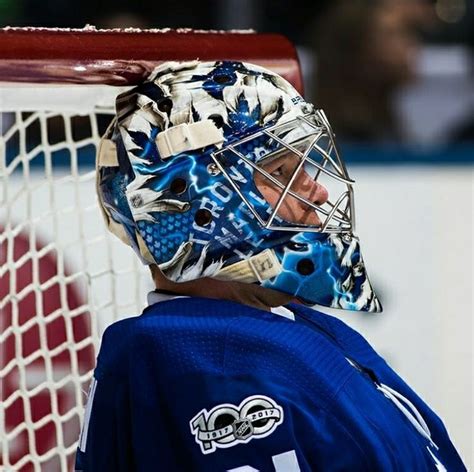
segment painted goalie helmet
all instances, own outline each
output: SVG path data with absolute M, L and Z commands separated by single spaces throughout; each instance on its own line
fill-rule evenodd
M 307 304 L 363 311 L 380 311 L 381 307 L 368 279 L 357 239 L 353 233 L 353 184 L 337 151 L 332 130 L 323 112 L 308 104 L 288 82 L 273 72 L 251 64 L 236 62 L 194 62 L 166 63 L 156 69 L 147 81 L 117 98 L 116 117 L 102 140 L 98 155 L 98 188 L 99 198 L 109 229 L 135 250 L 145 264 L 157 264 L 169 279 L 179 282 L 205 277 L 253 283 L 290 294 Z

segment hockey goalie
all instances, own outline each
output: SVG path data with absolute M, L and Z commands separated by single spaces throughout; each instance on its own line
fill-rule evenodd
M 315 310 L 313 306 L 374 312 L 382 309 L 369 281 L 354 228 L 353 183 L 337 150 L 334 135 L 324 113 L 305 101 L 285 79 L 266 69 L 245 62 L 191 62 L 162 64 L 145 83 L 117 97 L 117 114 L 101 143 L 97 164 L 97 188 L 107 227 L 134 250 L 143 263 L 149 265 L 156 289 L 148 294 L 148 306 L 141 315 L 112 324 L 105 332 L 90 389 L 76 460 L 76 470 L 85 472 L 178 471 L 466 471 L 442 422 L 359 334 L 334 317 Z

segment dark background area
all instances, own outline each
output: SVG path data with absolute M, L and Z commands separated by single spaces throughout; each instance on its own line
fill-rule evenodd
M 110 1 L 100 1 L 86 0 L 72 4 L 61 0 L 50 0 L 46 2 L 38 0 L 0 0 L 1 21 L 3 26 L 83 27 L 87 23 L 102 27 L 110 26 L 110 22 L 116 19 L 128 17 L 131 23 L 140 24 L 144 27 L 184 27 L 208 29 L 251 28 L 264 32 L 278 32 L 286 35 L 298 45 L 307 45 L 313 23 L 327 11 L 329 7 L 338 1 L 320 0 L 309 2 L 295 2 L 287 0 L 199 0 L 161 1 L 139 0 L 132 2 L 126 0 Z M 433 5 L 441 22 L 431 33 L 424 37 L 431 43 L 451 43 L 474 44 L 474 2 L 470 0 L 430 0 L 426 2 Z M 400 4 L 411 0 L 399 0 Z

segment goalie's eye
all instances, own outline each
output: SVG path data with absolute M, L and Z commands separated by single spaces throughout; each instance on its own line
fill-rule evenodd
M 285 154 L 262 165 L 261 168 L 266 172 L 281 182 L 286 183 L 289 179 L 296 168 L 298 164 L 299 160 L 297 157 L 290 154 Z
M 283 169 L 282 167 L 278 167 L 278 168 L 271 172 L 271 175 L 275 177 L 281 177 L 283 174 Z

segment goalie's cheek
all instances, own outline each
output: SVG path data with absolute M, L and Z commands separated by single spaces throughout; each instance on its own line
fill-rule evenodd
M 290 195 L 286 195 L 277 212 L 278 216 L 290 223 L 299 223 L 309 225 L 319 226 L 321 222 L 317 214 L 312 208 Z M 256 184 L 259 191 L 272 208 L 276 208 L 277 204 L 282 192 L 281 189 L 272 184 L 266 184 L 259 182 L 257 178 L 255 178 Z

